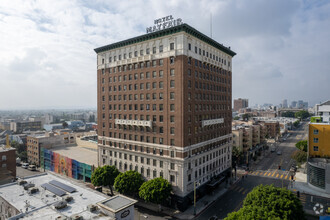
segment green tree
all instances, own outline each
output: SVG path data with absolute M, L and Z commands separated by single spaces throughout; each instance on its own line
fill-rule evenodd
M 230 213 L 224 220 L 238 220 L 266 219 L 273 219 L 277 220 L 286 219 L 305 219 L 303 208 L 299 199 L 290 191 L 284 188 L 278 188 L 271 185 L 259 185 L 253 189 L 250 193 L 248 193 L 243 203 L 243 207 L 239 211 Z
M 11 141 L 10 145 L 12 145 L 10 146 L 16 149 L 16 156 L 20 158 L 22 162 L 23 161 L 27 161 L 27 150 L 25 145 L 24 144 L 20 144 L 16 141 Z
M 311 115 L 307 112 L 309 111 L 303 110 L 300 111 L 295 113 L 295 117 L 298 118 L 304 119 L 309 117 Z
M 241 119 L 240 118 L 239 116 L 236 116 L 232 119 L 237 120 Z
M 120 173 L 115 179 L 114 186 L 117 191 L 123 194 L 129 195 L 133 196 L 138 195 L 139 189 L 144 182 L 144 180 L 141 174 L 135 171 L 127 171 L 123 173 Z
M 298 127 L 299 123 L 299 121 L 296 121 L 292 124 L 296 127 Z
M 104 165 L 106 166 L 96 168 L 91 177 L 92 184 L 95 186 L 109 186 L 109 187 L 113 196 L 113 191 L 112 187 L 114 184 L 115 179 L 119 174 L 120 173 L 116 167 L 114 166 Z
M 295 113 L 291 111 L 287 111 L 285 112 L 284 112 L 280 115 L 283 117 L 289 117 L 294 118 L 295 117 Z
M 139 197 L 143 199 L 148 202 L 152 202 L 158 204 L 161 211 L 161 207 L 160 204 L 164 201 L 168 199 L 171 193 L 172 189 L 172 185 L 166 180 L 161 177 L 157 178 L 155 178 L 146 182 L 143 183 L 139 190 Z
M 235 146 L 232 148 L 232 155 L 233 159 L 232 161 L 237 164 L 239 163 L 240 159 L 243 155 L 243 152 L 239 150 L 239 148 Z
M 306 152 L 301 150 L 298 150 L 294 152 L 291 157 L 293 159 L 299 164 L 305 163 L 307 160 L 307 154 Z
M 62 124 L 63 128 L 67 128 L 68 126 L 68 124 L 65 120 Z
M 307 152 L 307 140 L 301 140 L 303 141 L 298 141 L 295 145 L 298 149 L 303 151 L 306 152 Z
M 246 113 L 242 115 L 242 119 L 248 121 L 250 117 L 250 115 Z

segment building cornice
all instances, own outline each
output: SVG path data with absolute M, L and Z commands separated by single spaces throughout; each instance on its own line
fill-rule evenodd
M 236 53 L 229 48 L 226 47 L 200 32 L 195 29 L 187 24 L 184 24 L 176 26 L 166 29 L 165 29 L 155 32 L 142 35 L 122 41 L 104 46 L 94 49 L 95 53 L 100 53 L 106 51 L 138 43 L 173 34 L 180 32 L 185 32 L 214 47 L 232 56 L 232 57 L 236 55 Z

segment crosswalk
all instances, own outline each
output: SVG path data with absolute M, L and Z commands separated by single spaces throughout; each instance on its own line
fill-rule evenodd
M 249 190 L 239 185 L 234 185 L 231 189 L 231 190 L 239 193 L 245 195 L 249 192 Z
M 250 172 L 249 175 L 258 176 L 266 177 L 270 178 L 274 178 L 286 180 L 290 180 L 290 176 L 291 178 L 289 171 L 273 170 L 255 170 L 257 171 Z
M 306 195 L 305 194 L 301 194 L 299 198 L 303 206 L 305 205 L 306 201 Z

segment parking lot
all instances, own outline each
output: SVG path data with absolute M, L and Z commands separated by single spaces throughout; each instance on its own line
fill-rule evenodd
M 35 175 L 40 173 L 40 171 L 36 170 L 38 171 L 31 171 L 27 169 L 22 168 L 21 166 L 17 166 L 16 169 L 16 176 L 19 177 L 25 177 Z

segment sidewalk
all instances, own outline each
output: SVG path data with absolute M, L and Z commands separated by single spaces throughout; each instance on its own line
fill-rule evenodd
M 315 187 L 308 185 L 307 180 L 307 174 L 302 173 L 298 172 L 300 173 L 296 173 L 296 178 L 295 182 L 294 182 L 291 187 L 291 183 L 289 184 L 288 189 L 295 192 L 298 191 L 306 194 L 313 195 L 330 199 L 330 194 L 324 192 L 320 190 Z
M 228 187 L 230 187 L 229 183 L 226 189 L 226 184 L 225 182 L 221 184 L 220 184 L 217 189 L 215 189 L 211 195 L 207 194 L 201 198 L 201 199 L 196 202 L 196 216 L 194 214 L 194 207 L 193 205 L 183 212 L 166 207 L 162 206 L 162 210 L 161 213 L 171 216 L 178 219 L 186 220 L 193 219 L 197 216 L 199 215 L 215 202 L 221 196 L 228 191 Z M 148 203 L 141 201 L 139 201 L 136 205 L 153 211 L 158 213 L 159 209 L 158 205 L 152 203 Z M 235 182 L 232 184 L 234 184 L 240 180 L 238 177 Z

